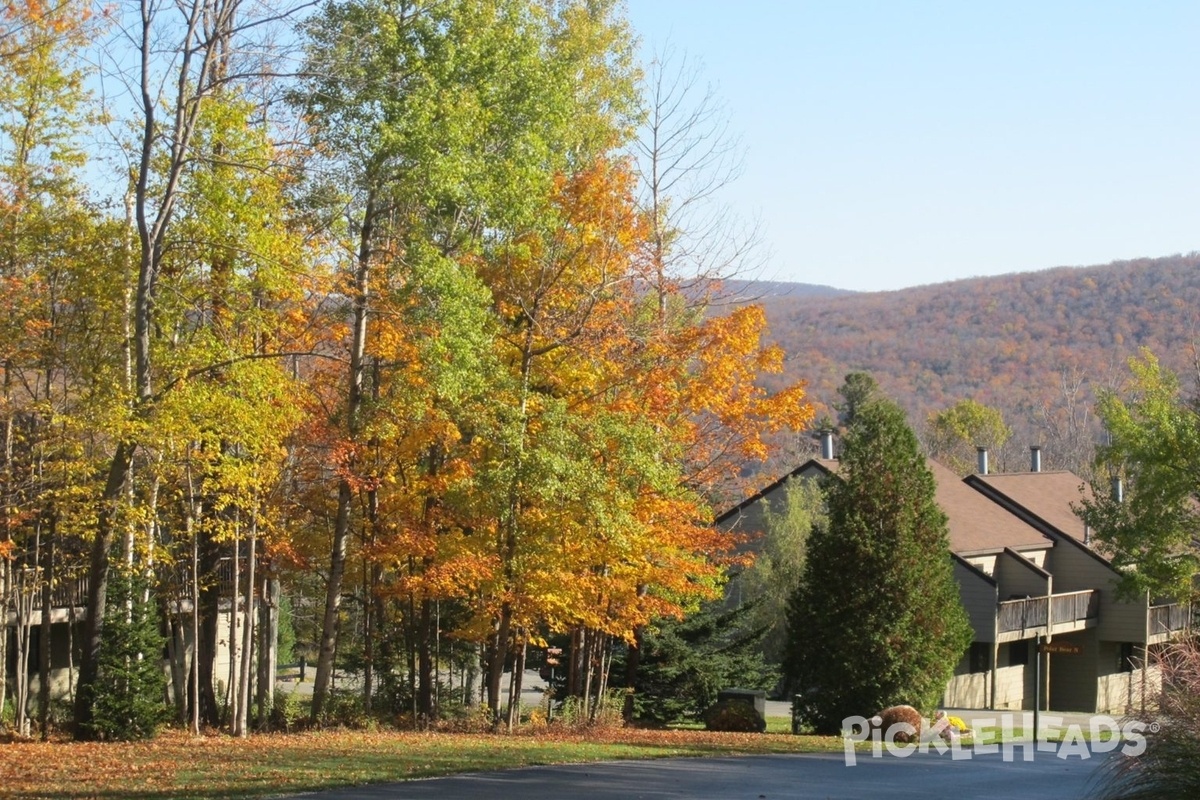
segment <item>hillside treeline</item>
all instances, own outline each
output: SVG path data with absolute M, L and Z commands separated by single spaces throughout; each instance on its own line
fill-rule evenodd
M 1200 333 L 1200 253 L 1133 260 L 1085 268 L 1067 268 L 969 279 L 890 292 L 813 297 L 800 290 L 793 295 L 778 289 L 761 293 L 772 335 L 789 354 L 783 375 L 767 380 L 807 379 L 811 398 L 829 406 L 837 401 L 836 388 L 850 371 L 869 371 L 884 391 L 904 406 L 919 431 L 931 412 L 940 411 L 967 397 L 1000 410 L 1015 434 L 993 467 L 1018 470 L 1028 468 L 1028 445 L 1042 445 L 1045 468 L 1065 467 L 1086 473 L 1093 443 L 1103 435 L 1091 411 L 1096 388 L 1119 389 L 1129 374 L 1125 362 L 1145 346 L 1158 355 L 1164 365 L 1184 375 L 1193 374 L 1194 345 Z

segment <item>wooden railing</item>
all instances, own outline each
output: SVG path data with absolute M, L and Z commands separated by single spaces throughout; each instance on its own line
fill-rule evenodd
M 1076 592 L 1052 595 L 1051 621 L 1055 625 L 1073 623 L 1098 617 L 1099 607 L 1099 594 L 1095 589 Z
M 1002 601 L 998 609 L 999 632 L 1004 633 L 1046 627 L 1052 621 L 1054 625 L 1069 624 L 1097 618 L 1099 611 L 1099 593 L 1095 590 L 1083 591 Z
M 1002 601 L 999 605 L 999 632 L 1003 633 L 1047 626 L 1049 605 L 1047 596 Z
M 63 570 L 56 575 L 51 592 L 51 604 L 54 609 L 77 608 L 86 607 L 89 581 L 87 568 L 77 567 Z M 19 592 L 32 592 L 33 608 L 41 610 L 42 596 L 41 568 L 26 567 L 17 569 L 10 577 L 11 585 Z M 231 558 L 220 558 L 216 573 L 218 592 L 221 597 L 226 597 L 232 592 L 233 562 Z M 190 571 L 183 565 L 174 577 L 177 592 L 182 592 L 184 597 L 190 597 L 191 589 Z M 243 558 L 241 565 L 239 594 L 244 594 L 247 575 L 247 564 Z
M 1190 604 L 1173 603 L 1149 607 L 1150 621 L 1150 635 L 1159 635 L 1172 633 L 1188 629 L 1191 625 L 1192 610 Z
M 87 571 L 82 568 L 63 570 L 56 576 L 51 589 L 51 605 L 55 608 L 82 607 L 86 605 L 88 582 Z M 17 570 L 11 577 L 13 587 L 19 592 L 32 592 L 34 608 L 40 609 L 42 604 L 42 568 L 26 567 Z

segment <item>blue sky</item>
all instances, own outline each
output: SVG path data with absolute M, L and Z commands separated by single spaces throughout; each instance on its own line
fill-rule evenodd
M 760 277 L 831 285 L 854 290 L 885 290 L 962 278 L 1200 250 L 1200 76 L 1195 54 L 1200 35 L 1200 2 L 1084 2 L 1080 0 L 919 2 L 912 0 L 789 2 L 782 0 L 627 0 L 629 17 L 648 54 L 667 43 L 704 63 L 703 76 L 725 101 L 745 147 L 745 173 L 722 198 L 738 216 L 760 219 L 771 255 Z

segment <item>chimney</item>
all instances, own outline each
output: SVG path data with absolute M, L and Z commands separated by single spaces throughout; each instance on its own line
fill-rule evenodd
M 1111 498 L 1117 503 L 1123 503 L 1123 482 L 1120 476 L 1113 476 L 1111 480 Z
M 1031 472 L 1037 473 L 1041 472 L 1041 448 L 1037 445 L 1033 445 L 1030 447 L 1031 457 Z
M 987 447 L 977 446 L 977 472 L 981 475 L 988 475 L 988 451 Z
M 821 457 L 824 460 L 834 460 L 833 430 L 823 429 L 817 433 L 820 439 Z

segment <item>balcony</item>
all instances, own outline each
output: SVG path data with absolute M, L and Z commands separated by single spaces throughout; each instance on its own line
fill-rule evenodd
M 1099 593 L 1095 590 L 1083 591 L 1002 601 L 998 605 L 998 633 L 1000 642 L 1031 638 L 1038 635 L 1063 634 L 1095 626 L 1098 622 L 1099 604 Z
M 51 622 L 83 621 L 87 615 L 88 571 L 81 566 L 61 570 L 51 585 Z M 26 600 L 33 624 L 40 624 L 43 599 L 42 569 L 38 567 L 17 568 L 10 577 L 14 591 Z M 176 605 L 190 610 L 191 578 L 187 565 L 181 565 L 174 576 L 174 597 L 184 599 Z M 218 563 L 216 576 L 219 596 L 226 599 L 233 591 L 233 559 L 224 556 Z M 6 619 L 0 609 L 0 627 L 17 625 L 17 612 L 10 608 Z M 245 592 L 247 562 L 241 559 L 239 596 Z
M 1172 604 L 1153 605 L 1148 608 L 1149 620 L 1149 643 L 1158 643 L 1167 640 L 1173 635 L 1190 629 L 1192 620 L 1192 609 L 1190 604 L 1184 603 L 1170 603 Z

